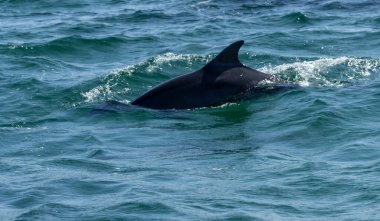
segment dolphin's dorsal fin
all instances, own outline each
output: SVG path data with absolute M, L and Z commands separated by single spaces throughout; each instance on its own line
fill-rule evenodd
M 205 68 L 209 70 L 218 70 L 233 66 L 238 67 L 243 66 L 239 60 L 238 55 L 240 48 L 244 43 L 243 39 L 239 41 L 235 42 L 230 45 L 227 47 L 221 52 L 211 61 L 203 68 Z M 215 71 L 210 71 L 213 72 Z

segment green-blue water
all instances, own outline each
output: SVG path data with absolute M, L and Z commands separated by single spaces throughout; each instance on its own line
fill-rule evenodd
M 380 2 L 375 0 L 320 0 L 284 1 L 280 0 L 238 1 L 215 0 L 199 1 L 137 1 L 110 0 L 104 1 L 0 0 L 0 220 L 380 220 Z M 227 45 L 239 39 L 246 40 L 239 57 L 245 65 L 301 85 L 298 89 L 219 107 L 180 111 L 157 111 L 135 108 L 103 114 L 92 114 L 93 108 L 111 99 L 127 103 L 162 81 L 199 69 Z

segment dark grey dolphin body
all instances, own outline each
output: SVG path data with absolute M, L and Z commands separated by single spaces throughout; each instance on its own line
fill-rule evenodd
M 194 108 L 215 106 L 240 99 L 247 95 L 262 92 L 264 88 L 273 87 L 295 86 L 276 82 L 272 76 L 250 68 L 245 66 L 239 61 L 238 56 L 239 50 L 245 41 L 237 41 L 226 48 L 211 61 L 199 70 L 192 73 L 186 74 L 167 81 L 155 87 L 133 101 L 130 104 L 153 109 L 190 109 Z M 267 85 L 263 84 L 266 80 L 276 83 Z

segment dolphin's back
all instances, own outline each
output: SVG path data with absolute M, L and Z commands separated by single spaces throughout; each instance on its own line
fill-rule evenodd
M 198 97 L 202 93 L 202 89 L 200 86 L 202 82 L 202 73 L 199 71 L 190 74 L 180 76 L 176 78 L 169 80 L 155 87 L 136 99 L 131 104 L 154 109 L 183 109 L 194 108 L 199 105 L 197 105 L 189 99 L 193 97 Z
M 183 75 L 167 81 L 155 87 L 136 99 L 131 104 L 154 109 L 188 109 L 202 107 L 216 106 L 236 99 L 249 90 L 256 87 L 262 81 L 267 79 L 272 80 L 271 75 L 269 75 L 245 66 L 239 61 L 238 56 L 239 49 L 243 45 L 244 41 L 237 41 L 226 48 L 202 68 L 195 72 Z

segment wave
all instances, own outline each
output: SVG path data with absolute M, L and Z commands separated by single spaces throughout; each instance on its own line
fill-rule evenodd
M 123 13 L 110 16 L 101 17 L 96 19 L 97 21 L 102 22 L 109 22 L 113 23 L 118 22 L 122 23 L 141 22 L 149 22 L 147 21 L 157 22 L 161 20 L 169 20 L 173 17 L 171 15 L 167 14 L 162 11 L 158 10 L 139 10 L 133 11 L 131 14 L 130 10 L 125 10 Z
M 378 16 L 378 17 L 374 19 L 374 20 L 376 24 L 380 24 L 380 16 Z
M 369 0 L 365 1 L 333 1 L 321 2 L 320 7 L 318 7 L 322 10 L 344 10 L 348 11 L 352 10 L 357 12 L 359 10 L 367 10 L 374 6 L 377 6 L 378 2 Z
M 282 6 L 285 4 L 280 1 L 274 2 L 276 1 L 266 1 L 262 2 L 244 2 L 241 6 L 242 9 L 251 10 L 269 9 L 276 7 Z
M 5 3 L 7 7 L 19 7 L 35 9 L 42 9 L 40 8 L 47 9 L 60 7 L 65 8 L 77 8 L 92 5 L 90 4 L 85 2 L 69 1 L 65 1 L 59 2 L 61 1 L 56 1 L 42 0 L 38 2 L 38 4 L 30 2 L 31 1 L 25 0 L 5 0 L 4 4 Z
M 99 51 L 103 50 L 107 48 L 112 49 L 118 46 L 123 43 L 127 42 L 131 40 L 121 36 L 115 36 L 100 38 L 84 38 L 80 36 L 71 36 L 53 40 L 48 42 L 40 43 L 11 44 L 9 45 L 0 45 L 0 49 L 4 50 L 8 54 L 22 56 L 36 56 L 58 54 L 60 55 L 65 54 L 74 54 L 87 52 L 90 50 L 95 51 Z
M 346 10 L 350 8 L 345 4 L 342 2 L 336 1 L 332 1 L 330 2 L 323 3 L 320 5 L 320 9 L 325 10 Z
M 161 73 L 165 70 L 172 69 L 171 72 L 178 71 L 191 71 L 191 65 L 205 63 L 210 58 L 186 54 L 182 54 L 178 55 L 173 53 L 167 53 L 149 59 L 141 63 L 114 70 L 102 80 L 102 83 L 91 89 L 82 93 L 82 95 L 85 99 L 85 102 L 96 102 L 123 97 L 128 95 L 131 90 L 135 86 L 140 87 L 140 91 L 136 87 L 134 91 L 139 91 L 142 93 L 141 86 L 143 86 L 142 88 L 148 88 L 152 86 L 151 84 L 148 85 L 141 85 L 141 81 L 144 84 L 147 82 L 157 81 L 157 83 L 168 79 L 174 76 L 168 76 Z M 129 99 L 125 99 L 121 102 L 129 102 Z
M 285 24 L 307 24 L 311 23 L 311 18 L 308 17 L 305 13 L 299 12 L 294 12 L 289 14 L 288 14 L 281 17 L 281 22 Z
M 59 213 L 58 217 L 65 219 L 71 219 L 76 216 L 74 214 L 81 210 L 76 206 L 72 206 L 66 203 L 44 203 L 33 207 L 29 209 L 25 209 L 24 212 L 15 217 L 15 220 L 29 220 L 27 219 L 39 220 L 43 219 L 44 220 L 52 219 L 52 217 L 57 217 L 57 212 Z M 39 200 L 34 200 L 37 201 Z
M 366 81 L 372 78 L 378 77 L 380 70 L 380 59 L 357 58 L 353 57 L 340 57 L 336 58 L 320 58 L 313 60 L 300 61 L 288 64 L 284 64 L 275 66 L 265 66 L 259 70 L 278 76 L 283 79 L 297 83 L 304 86 L 312 86 L 310 85 L 318 86 L 339 87 L 351 85 Z

